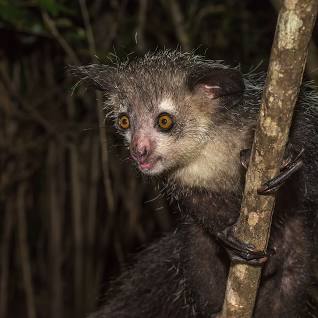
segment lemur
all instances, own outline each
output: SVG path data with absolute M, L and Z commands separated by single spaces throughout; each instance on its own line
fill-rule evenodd
M 209 60 L 191 53 L 163 50 L 114 65 L 96 64 L 69 68 L 71 73 L 83 84 L 94 87 L 104 93 L 105 107 L 117 130 L 122 135 L 139 170 L 146 175 L 159 177 L 167 197 L 178 211 L 178 224 L 175 230 L 147 248 L 138 255 L 135 264 L 118 278 L 108 295 L 106 304 L 96 313 L 90 316 L 96 318 L 138 318 L 147 317 L 158 318 L 216 317 L 222 308 L 231 256 L 224 232 L 238 219 L 246 171 L 240 158 L 251 147 L 264 83 L 264 75 L 252 73 L 243 75 L 238 68 L 231 68 L 218 61 Z M 264 317 L 306 317 L 305 308 L 308 289 L 312 280 L 311 269 L 314 249 L 313 236 L 318 199 L 318 156 L 318 96 L 308 84 L 303 84 L 298 100 L 286 152 L 286 161 L 296 149 L 306 148 L 302 158 L 303 166 L 283 183 L 276 194 L 277 198 L 268 249 L 275 251 L 269 255 L 263 269 L 254 315 L 258 318 Z M 242 262 L 255 261 L 257 257 L 245 261 L 238 251 L 234 253 Z

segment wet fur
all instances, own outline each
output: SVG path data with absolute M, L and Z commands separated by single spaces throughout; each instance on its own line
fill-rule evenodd
M 105 91 L 106 109 L 116 122 L 118 113 L 132 110 L 137 126 L 143 120 L 146 129 L 158 139 L 162 152 L 170 150 L 171 156 L 166 160 L 177 164 L 170 166 L 166 163 L 163 180 L 167 195 L 175 209 L 179 211 L 179 224 L 176 230 L 150 246 L 137 256 L 136 263 L 115 282 L 107 297 L 107 303 L 92 318 L 121 317 L 215 317 L 222 307 L 229 263 L 227 255 L 214 236 L 236 220 L 239 212 L 245 173 L 239 162 L 239 151 L 250 147 L 264 80 L 263 74 L 248 74 L 244 76 L 245 89 L 243 98 L 237 102 L 237 96 L 209 100 L 195 89 L 197 82 L 214 69 L 227 69 L 222 63 L 208 60 L 193 55 L 172 51 L 162 51 L 134 61 L 111 66 L 104 65 L 72 68 L 72 73 L 88 84 Z M 306 84 L 302 89 L 297 105 L 289 142 L 297 147 L 305 147 L 304 168 L 294 175 L 279 192 L 274 215 L 269 247 L 277 251 L 264 266 L 254 317 L 306 317 L 307 292 L 312 280 L 313 233 L 318 201 L 318 188 L 316 184 L 318 179 L 317 159 L 318 133 L 318 95 Z M 175 127 L 174 135 L 163 137 L 150 129 L 151 124 L 146 123 L 164 99 L 168 100 L 183 118 L 185 124 Z M 122 133 L 129 144 L 131 133 Z M 188 85 L 189 77 L 194 85 Z M 169 146 L 173 141 L 174 149 Z

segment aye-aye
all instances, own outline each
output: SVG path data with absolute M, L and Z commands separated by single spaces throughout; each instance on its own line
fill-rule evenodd
M 230 259 L 222 234 L 238 219 L 246 169 L 241 165 L 240 158 L 243 149 L 251 148 L 265 75 L 251 73 L 243 76 L 237 68 L 230 68 L 220 62 L 208 60 L 190 53 L 182 53 L 175 51 L 161 51 L 115 65 L 90 65 L 70 68 L 71 73 L 83 83 L 104 91 L 106 110 L 113 119 L 115 126 L 129 147 L 131 156 L 140 170 L 147 175 L 160 177 L 168 197 L 179 211 L 179 224 L 175 230 L 147 248 L 138 255 L 136 263 L 117 280 L 107 298 L 107 304 L 92 316 L 96 318 L 189 317 L 216 317 L 222 308 Z M 296 107 L 285 159 L 297 149 L 306 148 L 302 158 L 303 166 L 283 183 L 278 192 L 268 251 L 271 251 L 264 266 L 253 317 L 305 317 L 307 294 L 312 279 L 313 231 L 318 199 L 318 156 L 318 101 L 316 93 L 307 85 L 303 85 Z

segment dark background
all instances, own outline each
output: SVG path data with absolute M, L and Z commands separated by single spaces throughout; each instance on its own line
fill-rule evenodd
M 240 0 L 189 0 L 185 1 L 115 0 L 108 1 L 0 0 L 0 254 L 0 317 L 75 317 L 79 318 L 95 309 L 103 300 L 102 296 L 111 278 L 117 276 L 131 258 L 131 254 L 173 227 L 174 216 L 151 180 L 144 180 L 129 162 L 127 153 L 105 120 L 98 94 L 92 92 L 71 95 L 72 81 L 66 76 L 65 65 L 124 59 L 129 54 L 133 56 L 140 55 L 149 50 L 168 48 L 184 50 L 195 49 L 197 53 L 213 59 L 221 59 L 232 65 L 239 64 L 246 73 L 255 67 L 266 70 L 276 23 L 277 13 L 270 1 Z M 314 79 L 318 55 L 312 46 L 307 76 Z

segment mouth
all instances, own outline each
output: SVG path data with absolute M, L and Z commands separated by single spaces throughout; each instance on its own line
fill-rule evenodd
M 139 169 L 144 172 L 149 171 L 150 171 L 155 168 L 156 164 L 157 166 L 157 163 L 162 159 L 160 157 L 147 161 L 138 162 Z

